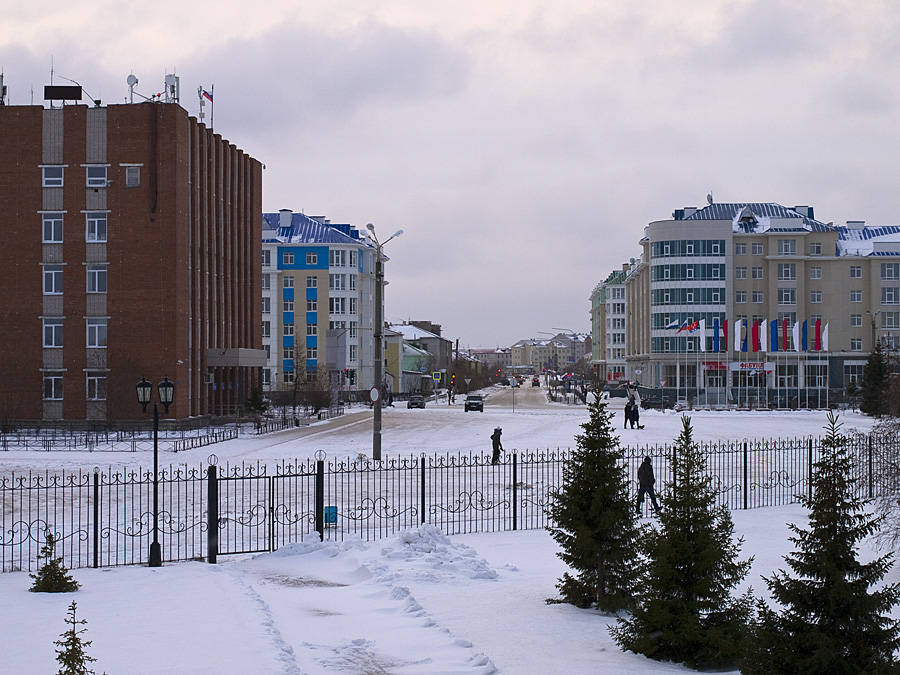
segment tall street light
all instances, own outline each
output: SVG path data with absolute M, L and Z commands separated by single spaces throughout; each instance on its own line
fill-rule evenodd
M 158 567 L 162 565 L 161 554 L 161 549 L 158 537 L 159 506 L 158 501 L 159 474 L 158 465 L 158 443 L 159 415 L 157 402 L 153 401 L 153 459 L 154 463 L 153 472 L 153 540 L 150 547 L 149 562 L 149 567 Z M 174 384 L 165 377 L 163 381 L 158 384 L 158 400 L 163 406 L 167 415 L 174 398 Z M 141 382 L 137 383 L 136 388 L 138 401 L 145 413 L 152 397 L 152 384 L 143 377 Z
M 881 311 L 879 310 L 874 313 L 866 309 L 866 313 L 871 317 L 871 321 L 872 343 L 871 350 L 873 353 L 876 349 L 877 340 L 876 329 L 876 320 Z
M 402 229 L 396 231 L 393 235 L 383 242 L 379 241 L 375 233 L 375 227 L 371 222 L 366 226 L 376 244 L 375 291 L 375 323 L 374 332 L 375 344 L 374 365 L 375 369 L 373 386 L 370 392 L 370 398 L 374 404 L 373 431 L 373 445 L 372 456 L 373 460 L 381 460 L 382 399 L 383 377 L 383 337 L 384 333 L 383 304 L 383 289 L 384 285 L 383 256 L 382 252 L 383 246 L 393 239 L 403 234 Z

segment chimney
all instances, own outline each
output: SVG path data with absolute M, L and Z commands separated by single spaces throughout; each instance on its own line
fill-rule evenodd
M 292 210 L 288 209 L 279 209 L 279 227 L 287 228 L 291 227 L 292 221 Z

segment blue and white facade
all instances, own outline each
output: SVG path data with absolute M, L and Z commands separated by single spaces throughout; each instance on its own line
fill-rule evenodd
M 263 346 L 269 356 L 262 380 L 267 391 L 293 388 L 299 377 L 311 382 L 327 372 L 331 385 L 346 390 L 369 389 L 373 384 L 375 248 L 364 234 L 351 225 L 333 224 L 323 218 L 282 210 L 277 213 L 264 213 L 262 238 Z

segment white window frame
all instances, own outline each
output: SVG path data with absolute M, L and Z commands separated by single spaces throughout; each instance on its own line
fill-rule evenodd
M 743 304 L 747 302 L 747 291 L 741 290 L 735 292 L 735 304 Z
M 44 371 L 42 379 L 42 396 L 43 400 L 63 400 L 63 371 Z
M 294 252 L 290 251 L 283 251 L 283 265 L 294 265 Z
M 108 212 L 95 211 L 93 212 L 86 212 L 86 241 L 90 243 L 103 243 L 107 242 L 108 230 Z
M 43 268 L 43 295 L 63 295 L 63 271 L 64 267 L 61 265 L 45 265 Z
M 763 267 L 759 266 L 754 266 L 751 270 L 751 279 L 763 279 L 764 277 Z
M 261 330 L 263 338 L 271 338 L 271 321 L 262 321 L 262 326 Z
M 763 255 L 763 244 L 760 242 L 754 242 L 751 247 L 751 251 L 752 255 Z
M 140 187 L 141 165 L 125 165 L 125 188 Z
M 735 268 L 735 279 L 747 279 L 747 266 L 740 266 Z
M 348 307 L 348 314 L 353 315 L 357 314 L 357 297 L 350 297 Z
M 900 263 L 894 262 L 892 263 L 881 263 L 881 280 L 897 280 L 900 276 Z
M 850 314 L 850 328 L 857 327 L 862 327 L 862 314 Z
M 822 303 L 822 290 L 810 290 L 810 304 L 818 304 Z
M 861 267 L 862 266 L 852 265 L 849 270 L 849 274 L 850 278 L 862 278 Z
M 294 300 L 290 299 L 283 300 L 283 305 L 282 309 L 285 313 L 294 311 Z
M 262 267 L 271 267 L 271 249 L 262 249 Z
M 317 265 L 317 257 L 318 257 L 316 252 L 306 252 L 306 265 Z
M 261 286 L 261 290 L 266 291 L 271 290 L 271 275 L 267 273 L 262 274 Z
M 64 170 L 67 165 L 47 165 L 41 167 L 42 171 L 42 187 L 46 188 L 53 187 L 64 187 Z
M 89 348 L 107 348 L 108 340 L 108 320 L 105 318 L 86 318 L 86 346 Z
M 763 291 L 756 290 L 752 292 L 752 303 L 760 304 L 764 302 L 764 295 Z
M 895 305 L 900 304 L 900 287 L 894 286 L 885 286 L 881 288 L 881 305 Z
M 108 284 L 107 265 L 86 265 L 86 292 L 90 294 L 105 294 L 108 290 Z
M 291 322 L 283 323 L 284 336 L 293 336 L 295 333 L 295 324 Z
M 850 351 L 862 351 L 862 338 L 850 338 Z
M 821 242 L 809 242 L 809 256 L 820 256 L 822 248 L 821 247 Z
M 306 312 L 318 312 L 317 305 L 317 300 L 308 299 L 306 302 Z
M 317 288 L 317 277 L 311 275 L 306 277 L 306 288 Z
M 85 169 L 86 187 L 91 188 L 104 188 L 109 185 L 108 176 L 108 165 L 83 165 Z
M 850 292 L 850 303 L 862 303 L 862 290 L 852 289 Z
M 63 243 L 63 222 L 64 212 L 45 212 L 41 214 L 42 216 L 42 243 Z
M 263 296 L 262 301 L 262 314 L 271 314 L 271 298 Z
M 283 275 L 283 288 L 294 288 L 294 275 Z
M 108 385 L 106 372 L 100 371 L 86 371 L 86 399 L 90 401 L 100 401 L 107 400 L 107 385 Z
M 307 336 L 317 336 L 318 332 L 318 325 L 314 323 L 310 323 L 312 324 L 307 324 L 307 330 L 306 332 Z
M 63 319 L 59 318 L 48 318 L 43 320 L 43 347 L 54 349 L 63 347 Z

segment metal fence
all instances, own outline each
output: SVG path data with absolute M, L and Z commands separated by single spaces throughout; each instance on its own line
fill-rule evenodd
M 450 534 L 544 528 L 551 524 L 546 513 L 572 451 L 559 449 L 508 453 L 497 466 L 480 455 L 413 456 L 377 462 L 363 459 L 336 461 L 320 459 L 280 463 L 271 469 L 263 464 L 217 465 L 213 455 L 204 467 L 170 466 L 155 476 L 148 470 L 64 473 L 32 473 L 0 477 L 0 571 L 36 569 L 38 553 L 49 529 L 58 541 L 56 552 L 69 568 L 147 563 L 154 520 L 157 522 L 163 561 L 216 560 L 217 555 L 270 551 L 310 538 L 338 541 L 354 535 L 370 542 L 427 522 Z M 810 493 L 812 468 L 821 453 L 821 438 L 702 444 L 721 504 L 733 510 L 789 504 Z M 849 447 L 860 496 L 872 498 L 881 490 L 884 463 L 898 457 L 898 439 L 871 435 L 851 438 Z M 645 455 L 652 458 L 661 493 L 670 479 L 674 445 L 622 448 L 632 494 L 637 492 L 637 470 Z M 154 477 L 161 497 L 155 519 L 152 500 Z
M 140 450 L 151 450 L 153 446 L 153 434 L 151 430 L 131 430 L 73 431 L 51 429 L 38 432 L 33 430 L 17 431 L 0 434 L 0 451 L 45 451 L 132 452 Z M 177 452 L 238 438 L 240 429 L 236 427 L 226 427 L 214 428 L 209 427 L 198 430 L 160 429 L 158 434 L 159 450 Z

